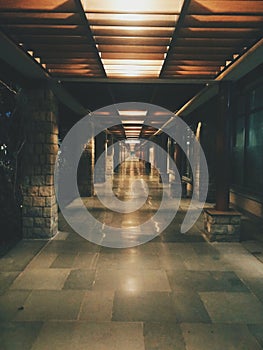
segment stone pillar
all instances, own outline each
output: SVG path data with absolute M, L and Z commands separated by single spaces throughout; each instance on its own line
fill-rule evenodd
M 106 136 L 105 132 L 101 132 L 100 134 L 96 135 L 95 140 L 95 163 L 94 182 L 97 183 L 104 183 L 106 180 L 105 171 L 106 173 L 106 159 L 105 155 L 106 141 Z M 99 167 L 96 167 L 96 163 L 101 156 L 100 165 Z
M 81 157 L 80 160 L 78 168 L 78 184 L 79 192 L 81 197 L 89 197 L 94 195 L 94 184 L 93 180 L 94 166 L 94 138 L 92 138 L 88 143 L 84 145 L 84 149 Z
M 114 143 L 114 148 L 113 163 L 114 173 L 118 173 L 119 169 L 120 157 L 120 150 L 119 141 L 118 141 Z
M 168 158 L 167 150 L 168 152 L 167 148 L 168 136 L 165 134 L 163 133 L 157 136 L 157 143 L 164 151 L 167 154 L 166 157 L 163 156 L 157 148 L 157 166 L 162 177 L 160 175 L 160 180 L 161 182 L 161 177 L 165 183 L 168 183 L 169 181 L 169 177 L 167 171 L 167 156 Z
M 53 94 L 49 89 L 42 88 L 27 91 L 28 110 L 27 111 L 28 117 L 25 122 L 25 130 L 26 142 L 23 151 L 22 167 L 23 171 L 22 189 L 23 197 L 22 224 L 23 238 L 49 238 L 57 233 L 58 221 L 58 213 L 54 187 L 54 169 L 58 148 L 57 104 Z
M 114 140 L 112 135 L 111 134 L 107 134 L 107 145 L 106 168 L 106 176 L 112 177 L 111 176 L 113 175 L 114 165 Z

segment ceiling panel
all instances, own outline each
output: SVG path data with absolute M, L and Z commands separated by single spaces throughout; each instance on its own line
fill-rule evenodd
M 144 0 L 146 1 L 135 0 L 131 2 L 117 0 L 113 1 L 87 1 L 83 0 L 82 3 L 99 51 L 107 76 L 112 78 L 139 77 L 148 77 L 157 78 L 159 75 L 183 4 L 183 0 L 176 1 L 168 0 L 159 1 L 155 0 Z M 140 64 L 142 60 L 149 61 L 162 61 L 161 64 L 155 65 L 154 64 L 147 68 L 146 65 Z M 123 62 L 128 59 L 134 61 L 128 65 Z M 111 65 L 106 64 L 105 60 L 112 59 Z

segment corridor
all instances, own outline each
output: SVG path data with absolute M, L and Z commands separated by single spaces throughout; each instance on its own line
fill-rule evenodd
M 172 223 L 159 235 L 149 242 L 131 248 L 121 249 L 96 245 L 82 238 L 71 229 L 60 214 L 58 234 L 51 240 L 23 240 L 1 258 L 0 291 L 1 348 L 5 350 L 61 350 L 212 350 L 258 350 L 263 348 L 263 242 L 253 240 L 263 227 L 255 224 L 246 217 L 242 217 L 242 243 L 209 243 L 202 237 L 203 223 L 202 216 L 187 234 L 180 233 L 180 226 L 189 205 L 189 198 L 181 199 L 179 211 Z M 102 223 L 123 228 L 129 228 L 133 243 L 137 235 L 144 234 L 135 228 L 152 217 L 158 208 L 163 189 L 169 191 L 168 185 L 160 183 L 157 172 L 153 169 L 148 174 L 145 170 L 145 164 L 137 159 L 132 159 L 123 163 L 110 180 L 110 186 L 101 185 L 102 193 L 105 198 L 112 187 L 116 197 L 125 203 L 132 198 L 132 181 L 137 180 L 141 187 L 138 197 L 148 185 L 149 191 L 145 205 L 133 213 L 116 213 L 106 209 L 96 197 L 83 198 L 86 208 Z M 251 240 L 245 240 L 247 231 Z

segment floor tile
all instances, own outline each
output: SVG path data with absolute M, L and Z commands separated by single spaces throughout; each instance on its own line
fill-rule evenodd
M 99 255 L 97 267 L 99 269 L 114 269 L 112 268 L 121 269 L 131 269 L 129 268 L 138 269 L 160 269 L 160 263 L 158 255 L 154 254 L 136 254 L 138 253 L 132 254 L 115 254 L 117 253 L 105 254 L 101 253 Z
M 212 321 L 216 323 L 263 323 L 263 305 L 253 294 L 247 293 L 240 293 L 218 292 L 205 292 L 199 294 L 210 316 Z
M 47 322 L 44 326 L 32 349 L 33 350 L 44 350 L 48 349 L 57 350 L 70 350 L 74 349 L 79 350 L 85 350 L 89 349 L 96 350 L 145 350 L 143 338 L 143 327 L 141 323 L 127 323 L 109 322 L 105 323 L 69 322 Z
M 142 271 L 143 281 L 143 285 L 142 290 L 149 291 L 171 291 L 170 285 L 165 270 L 150 270 L 143 269 Z
M 113 304 L 114 292 L 98 292 L 90 291 L 86 292 L 81 308 L 79 316 L 79 320 L 84 320 L 96 322 L 102 322 L 111 321 Z
M 168 269 L 175 270 L 186 270 L 186 266 L 181 256 L 181 255 L 174 253 L 176 254 L 168 253 L 170 254 L 166 254 L 160 255 L 159 259 L 160 261 L 160 265 L 163 269 L 168 270 Z
M 208 349 L 219 350 L 225 349 L 226 350 L 262 350 L 255 338 L 251 334 L 245 325 L 240 325 L 210 324 L 212 325 L 204 324 L 182 324 L 181 326 L 187 350 L 204 350 Z
M 74 289 L 85 290 L 92 289 L 93 286 L 95 282 L 95 270 L 81 269 L 76 269 L 71 271 L 66 281 L 65 282 L 63 289 Z
M 93 288 L 94 291 L 103 291 L 130 290 L 142 290 L 143 286 L 143 277 L 141 271 L 133 271 L 133 269 L 127 270 L 122 270 L 111 269 L 107 270 L 98 270 L 96 274 L 95 284 Z
M 9 251 L 4 257 L 0 259 L 0 271 L 22 271 L 37 253 L 45 246 L 47 242 L 42 240 L 23 240 L 18 242 L 16 246 Z
M 121 269 L 97 270 L 95 284 L 93 289 L 98 291 L 102 291 L 106 290 L 113 291 L 119 290 L 128 291 L 169 291 L 171 290 L 169 282 L 165 270 L 150 270 L 142 269 L 138 270 L 130 268 L 131 269 Z
M 211 323 L 211 320 L 198 294 L 191 291 L 189 292 L 176 292 L 172 293 L 172 299 L 178 323 Z
M 180 327 L 178 323 L 168 322 L 158 323 L 160 322 L 152 323 L 148 322 L 144 324 L 144 336 L 145 350 L 186 350 L 185 346 L 184 341 Z
M 24 304 L 24 310 L 16 314 L 15 320 L 20 321 L 35 321 L 58 320 L 76 320 L 78 316 L 83 298 L 84 298 L 84 291 L 76 291 L 64 290 L 62 291 L 33 291 L 27 299 Z
M 193 290 L 198 292 L 205 291 L 218 291 L 241 292 L 250 292 L 247 288 L 234 272 L 230 271 L 183 271 L 167 270 L 168 277 L 171 287 L 175 291 L 180 291 Z
M 254 324 L 248 325 L 248 328 L 251 334 L 255 337 L 262 348 L 263 348 L 263 323 L 261 324 Z
M 60 290 L 63 286 L 66 279 L 69 273 L 69 270 L 63 269 L 30 269 L 26 270 L 19 275 L 10 287 L 11 289 L 30 290 L 40 289 L 41 290 Z
M 116 292 L 114 299 L 113 311 L 112 320 L 115 321 L 134 322 L 138 321 L 149 322 L 176 321 L 176 315 L 174 310 L 172 301 L 171 294 L 167 292 L 136 292 L 138 293 L 130 292 Z
M 13 320 L 17 313 L 18 314 L 22 312 L 21 307 L 23 307 L 24 303 L 30 294 L 30 291 L 22 291 L 10 290 L 3 294 L 0 298 L 0 321 L 4 321 Z
M 26 267 L 26 269 L 40 269 L 49 268 L 55 259 L 56 259 L 57 255 L 56 253 L 49 253 L 44 250 L 41 253 L 36 255 Z
M 200 255 L 190 256 L 185 259 L 184 263 L 187 269 L 194 271 L 225 271 L 230 270 L 230 268 L 229 264 L 222 259 L 220 255 L 208 255 L 202 254 Z
M 263 303 L 263 278 L 243 278 L 243 281 L 246 286 L 254 293 L 259 300 Z
M 13 271 L 15 272 L 0 272 L 0 295 L 2 295 L 8 288 L 19 274 L 20 273 L 19 271 L 17 272 Z
M 50 267 L 53 268 L 72 268 L 74 264 L 75 259 L 77 255 L 76 251 L 75 253 L 65 253 L 59 254 L 53 262 Z
M 96 269 L 97 265 L 98 257 L 99 257 L 99 253 L 91 253 L 81 252 L 79 253 L 78 253 L 74 261 L 73 268 L 93 269 Z
M 1 328 L 0 337 L 0 342 L 2 350 L 30 350 L 36 338 L 39 333 L 42 326 L 41 322 L 7 322 L 3 323 L 0 323 L 0 330 Z

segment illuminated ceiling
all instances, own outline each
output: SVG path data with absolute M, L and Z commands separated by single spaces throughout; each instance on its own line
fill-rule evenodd
M 2 30 L 18 45 L 35 59 L 53 77 L 62 81 L 67 80 L 96 78 L 125 79 L 129 78 L 156 79 L 179 79 L 208 80 L 214 79 L 224 68 L 235 60 L 262 37 L 263 9 L 263 1 L 241 0 L 140 0 L 127 1 L 119 0 L 44 0 L 15 0 L 8 1 L 0 0 L 0 21 Z

